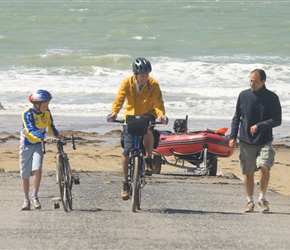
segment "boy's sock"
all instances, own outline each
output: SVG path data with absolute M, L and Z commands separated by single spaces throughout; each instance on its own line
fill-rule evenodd
M 259 196 L 259 200 L 265 199 L 265 195 L 264 194 L 260 194 Z
M 29 201 L 29 194 L 28 193 L 24 193 L 24 201 Z
M 32 196 L 30 197 L 34 198 L 38 198 L 38 189 L 33 189 Z
M 247 198 L 248 202 L 253 202 L 253 196 L 248 196 Z

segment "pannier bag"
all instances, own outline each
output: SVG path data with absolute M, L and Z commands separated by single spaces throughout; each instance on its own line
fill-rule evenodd
M 186 133 L 188 129 L 187 126 L 187 120 L 185 119 L 176 119 L 174 122 L 173 130 L 177 133 Z
M 139 116 L 127 115 L 126 120 L 127 125 L 128 133 L 135 136 L 142 136 L 146 134 L 148 129 L 150 118 L 150 116 Z

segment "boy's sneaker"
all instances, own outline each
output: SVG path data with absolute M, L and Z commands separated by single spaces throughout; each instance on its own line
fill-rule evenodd
M 269 202 L 264 199 L 262 199 L 258 201 L 258 206 L 261 212 L 268 212 L 269 210 Z
M 145 174 L 148 175 L 152 175 L 153 170 L 154 168 L 153 163 L 153 159 L 150 157 L 146 157 L 145 160 Z
M 41 205 L 38 198 L 32 198 L 31 200 L 33 205 L 35 209 L 41 209 Z
M 123 187 L 121 192 L 121 196 L 123 200 L 128 200 L 129 198 L 129 192 L 130 188 L 129 183 L 124 181 L 123 183 Z
M 23 205 L 21 209 L 22 211 L 26 210 L 30 210 L 30 201 L 24 201 Z
M 251 201 L 252 202 L 248 202 L 246 206 L 244 211 L 245 213 L 254 212 L 254 206 L 255 206 L 253 202 Z

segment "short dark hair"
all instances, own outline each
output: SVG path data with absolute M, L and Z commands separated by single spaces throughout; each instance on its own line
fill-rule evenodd
M 262 69 L 256 69 L 252 71 L 251 74 L 256 72 L 259 73 L 260 77 L 261 82 L 262 81 L 266 80 L 266 74 L 264 70 Z

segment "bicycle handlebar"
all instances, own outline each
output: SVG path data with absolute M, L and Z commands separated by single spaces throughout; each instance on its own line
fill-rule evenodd
M 164 124 L 160 121 L 149 121 L 149 127 L 150 125 L 153 126 L 157 124 Z M 121 124 L 126 125 L 126 121 L 124 120 L 119 120 L 115 119 L 117 120 L 111 121 L 117 123 L 123 123 Z
M 52 140 L 52 143 L 57 143 L 55 144 L 62 143 L 62 145 L 65 145 L 67 141 L 71 141 L 72 145 L 72 147 L 75 151 L 76 150 L 75 143 L 75 139 L 73 135 L 69 136 L 71 137 L 67 137 L 57 138 Z M 42 146 L 42 151 L 44 155 L 46 153 L 45 149 L 45 145 L 46 143 L 43 139 L 41 142 Z

